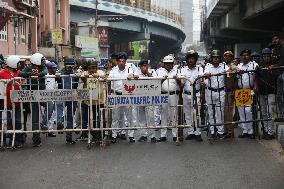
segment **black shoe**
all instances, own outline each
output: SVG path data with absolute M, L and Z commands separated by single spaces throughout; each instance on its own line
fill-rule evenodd
M 202 135 L 195 135 L 195 140 L 199 142 L 202 142 L 203 140 L 201 136 Z
M 156 141 L 158 142 L 162 142 L 167 141 L 167 138 L 165 137 L 161 137 Z
M 250 137 L 249 134 L 245 133 L 242 134 L 237 137 L 240 138 L 249 138 Z
M 58 123 L 57 126 L 57 130 L 63 130 L 64 128 L 64 127 L 63 123 Z M 62 134 L 64 133 L 59 131 L 58 134 Z
M 66 144 L 72 144 L 70 145 L 76 144 L 76 141 L 75 141 L 71 139 L 72 140 L 66 140 Z
M 23 147 L 23 143 L 21 142 L 16 142 L 15 140 L 14 147 L 17 148 L 22 148 Z
M 196 136 L 194 134 L 191 134 L 187 135 L 188 136 L 184 139 L 187 140 L 193 140 Z
M 225 135 L 226 140 L 227 139 L 230 138 L 234 138 L 232 133 L 228 133 L 226 134 Z
M 276 138 L 274 137 L 276 136 L 268 134 L 267 136 L 268 140 L 272 140 Z
M 74 140 L 79 141 L 87 141 L 88 140 L 88 136 L 84 135 L 80 135 L 79 137 Z
M 138 140 L 140 142 L 142 142 L 145 141 L 143 142 L 147 141 L 147 137 L 145 136 L 141 136 Z
M 217 138 L 216 137 L 215 133 L 211 134 L 213 133 L 209 133 L 208 138 L 210 140 Z
M 56 137 L 56 134 L 52 132 L 51 132 L 46 135 L 49 137 Z
M 129 142 L 134 143 L 135 141 L 134 137 L 129 137 Z
M 173 137 L 173 141 L 176 142 L 177 141 L 177 137 Z
M 113 143 L 113 144 L 117 142 L 116 138 L 112 137 L 111 138 L 111 143 Z
M 43 144 L 40 142 L 34 142 L 33 145 L 33 147 L 39 147 Z
M 120 137 L 121 140 L 126 140 L 127 138 L 125 134 L 121 134 Z
M 256 139 L 255 135 L 253 134 L 249 134 L 249 138 L 252 139 Z
M 216 137 L 219 139 L 224 139 L 226 137 L 224 136 L 226 135 L 217 133 Z
M 157 141 L 155 137 L 151 138 L 151 143 L 156 143 Z

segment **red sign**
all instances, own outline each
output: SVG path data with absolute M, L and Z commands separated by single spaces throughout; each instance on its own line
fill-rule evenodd
M 106 27 L 98 27 L 97 32 L 98 30 L 98 41 L 99 47 L 108 47 L 108 28 Z

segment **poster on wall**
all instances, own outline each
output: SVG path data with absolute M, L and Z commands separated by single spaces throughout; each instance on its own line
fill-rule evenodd
M 84 57 L 93 58 L 98 59 L 99 57 L 98 39 L 98 38 L 83 36 L 76 35 L 75 38 L 75 46 L 81 48 L 81 56 Z
M 142 40 L 140 41 L 136 41 L 130 42 L 131 50 L 133 52 L 132 59 L 136 60 L 147 59 L 148 59 L 149 46 L 149 42 L 151 41 L 147 40 Z
M 99 47 L 106 48 L 108 47 L 108 28 L 106 27 L 99 27 L 97 28 L 98 34 L 98 41 Z

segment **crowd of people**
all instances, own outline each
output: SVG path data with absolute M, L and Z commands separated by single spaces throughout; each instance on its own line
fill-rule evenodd
M 186 140 L 203 141 L 201 134 L 202 130 L 197 124 L 194 116 L 201 115 L 203 121 L 207 116 L 208 137 L 212 139 L 222 139 L 234 137 L 234 131 L 236 120 L 241 129 L 241 134 L 237 137 L 254 139 L 256 135 L 253 125 L 254 119 L 253 105 L 259 107 L 260 116 L 263 127 L 263 138 L 268 140 L 275 139 L 275 124 L 272 119 L 277 113 L 277 103 L 283 103 L 283 88 L 281 84 L 283 73 L 275 67 L 281 68 L 281 42 L 278 35 L 273 35 L 272 40 L 272 46 L 265 48 L 258 54 L 247 49 L 241 51 L 239 60 L 234 58 L 234 54 L 230 51 L 221 52 L 215 48 L 204 60 L 204 65 L 196 64 L 199 56 L 196 51 L 190 50 L 186 55 L 184 65 L 177 64 L 174 55 L 170 54 L 163 58 L 157 69 L 152 69 L 148 60 L 142 60 L 136 65 L 127 62 L 128 56 L 123 52 L 112 54 L 109 62 L 103 71 L 98 68 L 98 61 L 82 59 L 76 61 L 73 57 L 63 57 L 64 68 L 59 69 L 57 62 L 51 59 L 46 59 L 43 54 L 36 53 L 22 63 L 18 55 L 11 55 L 6 59 L 4 68 L 0 71 L 0 79 L 11 79 L 21 77 L 17 82 L 11 82 L 6 86 L 7 100 L 6 106 L 4 109 L 4 99 L 1 100 L 1 113 L 7 107 L 7 129 L 27 130 L 27 116 L 31 115 L 32 130 L 47 130 L 47 137 L 56 137 L 55 126 L 57 130 L 80 128 L 84 129 L 78 138 L 74 140 L 71 131 L 66 132 L 66 144 L 74 144 L 79 140 L 88 140 L 88 129 L 91 125 L 97 129 L 102 122 L 104 128 L 108 122 L 113 129 L 109 135 L 104 133 L 105 137 L 109 137 L 112 143 L 116 143 L 118 139 L 124 140 L 128 138 L 129 142 L 135 142 L 135 130 L 120 130 L 119 128 L 140 126 L 144 127 L 151 126 L 151 129 L 142 129 L 137 131 L 139 142 L 150 140 L 152 143 L 167 141 L 169 136 L 166 132 L 171 131 L 172 140 L 177 141 L 179 134 L 177 126 L 182 116 L 182 124 L 186 126 L 184 130 Z M 122 95 L 123 80 L 133 80 L 148 77 L 161 79 L 161 94 L 168 94 L 168 103 L 161 106 L 125 106 L 113 107 L 110 111 L 106 111 L 106 98 L 108 94 Z M 91 89 L 99 89 L 99 98 L 94 100 L 55 102 L 40 102 L 18 103 L 12 102 L 10 94 L 12 90 L 45 90 L 64 89 L 71 90 L 80 88 Z M 253 104 L 243 104 L 236 107 L 235 94 L 238 89 L 248 89 L 255 100 Z M 26 134 L 17 131 L 15 138 L 15 147 L 22 147 L 26 140 Z M 32 138 L 34 147 L 42 146 L 40 132 L 34 132 Z M 4 144 L 8 146 L 12 144 L 13 134 L 3 133 Z M 91 131 L 92 140 L 98 142 L 104 137 L 99 131 Z M 170 130 L 164 127 L 158 133 L 154 126 L 171 126 Z M 2 130 L 4 124 L 3 114 L 0 114 Z M 74 75 L 71 77 L 59 77 L 63 75 Z M 182 105 L 182 112 L 177 106 Z M 206 111 L 202 107 L 206 104 Z M 194 105 L 200 106 L 196 109 Z

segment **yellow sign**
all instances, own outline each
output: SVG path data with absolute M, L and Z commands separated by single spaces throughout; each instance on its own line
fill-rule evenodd
M 60 29 L 55 29 L 51 31 L 52 35 L 52 44 L 56 44 L 54 45 L 59 44 L 63 44 L 62 30 Z
M 249 106 L 253 104 L 252 92 L 251 89 L 239 89 L 235 91 L 235 97 L 236 105 L 237 107 L 242 106 Z

